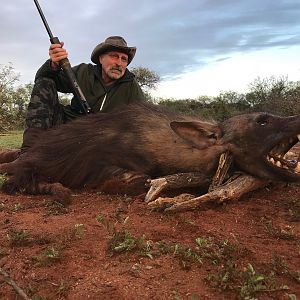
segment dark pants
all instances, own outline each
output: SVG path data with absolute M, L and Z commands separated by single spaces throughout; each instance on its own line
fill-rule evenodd
M 52 79 L 46 78 L 39 78 L 36 82 L 33 88 L 30 101 L 28 107 L 26 118 L 26 127 L 23 136 L 23 143 L 21 148 L 21 152 L 25 152 L 28 148 L 32 146 L 37 138 L 37 137 L 41 132 L 50 128 L 56 127 L 64 123 L 66 123 L 67 119 L 64 113 L 63 105 L 59 103 L 57 91 L 55 83 Z
M 66 119 L 64 114 L 63 105 L 60 104 L 58 100 L 58 96 L 55 83 L 52 79 L 46 78 L 39 78 L 36 82 L 33 89 L 26 117 L 26 129 L 31 128 L 47 129 L 58 126 L 66 122 Z

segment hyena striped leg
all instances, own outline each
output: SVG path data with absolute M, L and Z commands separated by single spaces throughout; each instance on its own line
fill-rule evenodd
M 17 159 L 20 155 L 21 150 L 19 149 L 11 149 L 13 150 L 8 150 L 0 151 L 0 163 L 6 163 L 11 162 Z
M 4 163 L 0 164 L 0 174 L 5 174 L 9 175 L 14 173 L 15 167 L 14 162 L 10 162 L 8 163 Z
M 25 191 L 31 194 L 45 194 L 52 195 L 54 199 L 55 200 L 63 204 L 68 204 L 70 203 L 71 195 L 71 190 L 65 187 L 60 183 L 38 183 L 38 184 L 31 188 Z

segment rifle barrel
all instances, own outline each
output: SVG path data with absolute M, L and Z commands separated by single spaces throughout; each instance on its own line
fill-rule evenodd
M 39 13 L 45 27 L 48 33 L 50 40 L 53 39 L 53 35 L 49 26 L 46 19 L 40 6 L 37 0 L 34 0 L 34 2 Z
M 78 84 L 74 73 L 72 70 L 71 65 L 68 59 L 69 58 L 66 58 L 59 62 L 61 68 L 63 69 L 68 79 L 70 84 L 72 87 L 74 96 L 78 101 L 81 108 L 81 111 L 85 114 L 87 114 L 92 111 L 88 103 L 85 98 L 85 97 Z M 58 37 L 54 37 L 51 31 L 46 19 L 40 6 L 38 2 L 38 0 L 34 0 L 34 2 L 46 29 L 50 38 L 50 42 L 53 44 L 60 44 Z

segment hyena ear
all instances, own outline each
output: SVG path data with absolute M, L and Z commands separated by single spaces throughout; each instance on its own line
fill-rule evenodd
M 218 125 L 205 122 L 185 122 L 171 121 L 170 126 L 175 133 L 187 142 L 195 147 L 199 149 L 203 149 L 215 144 L 218 139 L 219 139 L 221 135 L 221 131 Z

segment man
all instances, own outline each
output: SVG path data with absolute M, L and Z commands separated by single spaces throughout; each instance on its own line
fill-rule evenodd
M 95 64 L 81 64 L 73 68 L 78 83 L 85 97 L 91 108 L 92 113 L 103 112 L 107 112 L 122 104 L 127 104 L 144 100 L 144 95 L 133 74 L 127 68 L 136 54 L 136 47 L 128 47 L 126 41 L 121 36 L 111 36 L 95 47 L 91 55 L 91 61 Z M 26 151 L 32 144 L 40 132 L 47 129 L 58 126 L 84 114 L 74 98 L 73 98 L 70 105 L 64 106 L 59 103 L 57 92 L 67 93 L 71 93 L 72 89 L 63 71 L 59 66 L 59 62 L 63 59 L 68 57 L 68 53 L 63 47 L 63 42 L 60 44 L 51 44 L 49 51 L 50 59 L 44 63 L 37 73 L 35 79 L 35 83 L 28 108 L 26 120 L 26 128 L 24 132 L 21 151 Z

